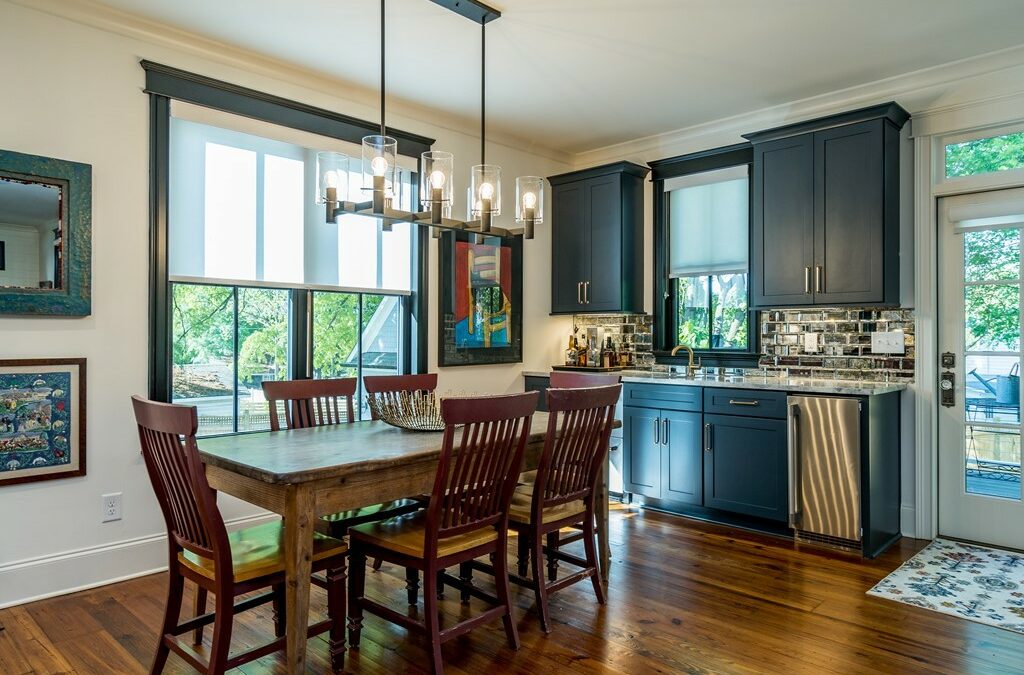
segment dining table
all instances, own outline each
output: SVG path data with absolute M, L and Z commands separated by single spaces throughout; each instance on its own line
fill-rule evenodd
M 318 517 L 330 514 L 431 492 L 442 447 L 443 433 L 403 430 L 381 421 L 363 421 L 344 424 L 203 438 L 197 441 L 210 487 L 282 516 L 284 534 L 287 673 L 305 673 L 313 535 Z M 596 486 L 596 516 L 599 564 L 602 577 L 607 581 L 609 569 L 607 465 Z M 522 470 L 537 468 L 548 426 L 548 413 L 537 411 L 533 416 Z

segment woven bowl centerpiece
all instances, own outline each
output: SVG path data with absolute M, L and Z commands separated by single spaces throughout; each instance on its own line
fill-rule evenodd
M 379 419 L 395 427 L 416 431 L 443 431 L 446 427 L 441 415 L 439 401 L 434 392 L 419 391 L 413 392 L 404 391 L 402 392 L 386 392 L 369 395 L 368 402 L 372 412 Z

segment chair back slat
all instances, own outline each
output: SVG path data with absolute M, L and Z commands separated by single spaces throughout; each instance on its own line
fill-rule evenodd
M 279 404 L 283 407 L 285 419 L 285 428 L 294 429 L 341 424 L 355 421 L 353 400 L 357 384 L 357 378 L 339 378 L 280 381 L 263 381 L 262 387 L 269 406 L 271 431 L 281 430 Z
M 538 392 L 478 398 L 443 399 L 441 409 L 446 426 L 442 450 L 428 512 L 425 548 L 428 552 L 436 550 L 438 540 L 503 523 L 521 467 L 538 395 Z
M 568 389 L 610 386 L 617 384 L 622 380 L 618 374 L 601 374 L 564 371 L 551 371 L 549 379 L 549 387 L 556 389 Z
M 206 479 L 204 467 L 199 455 L 195 437 L 198 421 L 196 407 L 153 402 L 134 395 L 132 401 L 138 428 L 141 447 L 148 473 L 167 526 L 169 539 L 179 546 L 216 561 L 222 557 L 227 543 L 227 533 L 212 490 Z
M 593 490 L 601 465 L 605 459 L 614 418 L 615 408 L 621 392 L 621 384 L 608 386 L 572 389 L 547 389 L 549 421 L 545 446 L 538 468 L 532 508 L 537 510 L 588 497 Z
M 378 397 L 386 401 L 393 403 L 399 395 L 406 392 L 410 393 L 419 392 L 434 392 L 437 387 L 437 374 L 413 374 L 411 375 L 394 375 L 364 376 L 363 383 L 365 390 L 370 397 Z M 379 419 L 375 406 L 370 405 L 371 418 L 375 420 Z

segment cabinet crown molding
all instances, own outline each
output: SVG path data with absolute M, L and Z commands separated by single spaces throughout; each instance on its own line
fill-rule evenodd
M 901 129 L 910 118 L 910 113 L 897 103 L 892 101 L 886 103 L 858 109 L 816 119 L 772 128 L 764 130 L 741 135 L 752 143 L 761 143 L 802 134 L 824 130 L 854 123 L 878 119 L 884 119 L 894 125 L 897 129 Z

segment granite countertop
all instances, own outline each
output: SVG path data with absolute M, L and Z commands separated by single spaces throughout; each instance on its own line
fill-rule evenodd
M 904 382 L 882 382 L 825 378 L 774 376 L 728 376 L 720 378 L 714 376 L 698 377 L 690 379 L 677 375 L 671 377 L 668 373 L 643 370 L 626 370 L 619 373 L 624 383 L 653 383 L 677 386 L 689 386 L 768 390 L 807 393 L 837 394 L 859 396 L 877 395 L 906 390 L 909 385 Z M 551 371 L 523 371 L 523 376 L 549 377 Z

